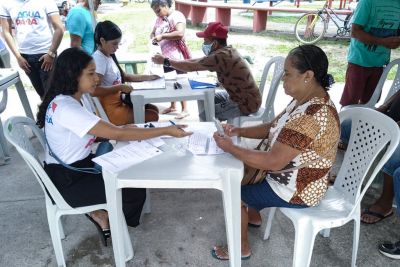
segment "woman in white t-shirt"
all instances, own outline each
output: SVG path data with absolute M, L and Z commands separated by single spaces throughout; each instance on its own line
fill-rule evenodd
M 37 116 L 37 124 L 40 128 L 44 128 L 47 141 L 46 154 L 44 169 L 67 203 L 73 207 L 101 204 L 106 202 L 104 183 L 101 173 L 97 174 L 89 173 L 73 170 L 67 167 L 84 168 L 91 168 L 95 165 L 91 160 L 94 156 L 91 152 L 93 143 L 97 137 L 120 141 L 141 140 L 164 135 L 170 135 L 176 137 L 183 137 L 191 134 L 182 130 L 183 126 L 173 126 L 147 129 L 130 126 L 116 126 L 101 119 L 85 107 L 81 100 L 82 93 L 93 93 L 99 80 L 95 71 L 96 67 L 92 57 L 80 48 L 67 48 L 57 59 L 50 80 L 49 88 L 44 97 L 44 101 L 40 104 Z M 128 225 L 134 227 L 138 225 L 141 212 L 146 197 L 145 189 L 130 188 L 122 190 L 123 206 L 123 211 Z M 110 235 L 107 211 L 99 210 L 87 215 L 99 230 L 105 244 Z M 58 159 L 49 154 L 49 146 Z M 66 167 L 60 161 L 70 166 Z
M 133 123 L 133 112 L 131 102 L 123 102 L 124 94 L 128 94 L 126 99 L 130 101 L 129 94 L 134 88 L 124 82 L 134 82 L 158 79 L 159 77 L 155 75 L 136 75 L 124 73 L 119 65 L 115 55 L 122 37 L 122 33 L 119 27 L 111 21 L 104 21 L 98 23 L 95 30 L 95 34 L 94 38 L 97 49 L 92 55 L 96 65 L 96 72 L 99 77 L 99 84 L 92 95 L 98 97 L 110 121 L 116 125 L 123 125 Z M 158 109 L 155 105 L 149 104 L 145 104 L 145 121 L 158 121 L 159 113 Z

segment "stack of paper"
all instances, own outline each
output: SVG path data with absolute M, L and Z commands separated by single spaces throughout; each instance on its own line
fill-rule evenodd
M 218 147 L 213 137 L 202 134 L 202 133 L 195 132 L 190 136 L 189 137 L 188 144 L 188 148 L 187 149 L 191 152 L 196 155 L 211 155 L 220 154 L 224 153 L 224 151 Z
M 132 87 L 136 90 L 161 89 L 165 89 L 166 87 L 164 76 L 160 78 L 155 80 L 139 82 L 131 82 Z
M 113 173 L 117 173 L 131 166 L 144 161 L 151 158 L 163 153 L 161 150 L 145 141 L 135 141 L 123 147 L 102 155 L 98 157 L 92 159 L 95 163 L 99 164 L 102 168 L 108 171 Z

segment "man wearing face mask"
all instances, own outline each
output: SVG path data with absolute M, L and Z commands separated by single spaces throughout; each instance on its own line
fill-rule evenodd
M 197 59 L 181 60 L 173 60 L 158 54 L 152 58 L 153 62 L 185 72 L 207 70 L 216 72 L 218 80 L 225 89 L 224 91 L 215 92 L 215 117 L 220 120 L 224 120 L 256 112 L 259 108 L 261 104 L 261 95 L 249 68 L 246 62 L 235 48 L 227 45 L 227 37 L 228 29 L 219 22 L 211 22 L 203 32 L 197 32 L 196 35 L 201 38 L 205 39 L 202 47 L 205 57 Z M 205 120 L 205 111 L 200 114 L 200 119 Z

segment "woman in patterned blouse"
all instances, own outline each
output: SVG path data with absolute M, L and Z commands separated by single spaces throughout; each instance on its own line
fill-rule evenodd
M 290 95 L 293 99 L 286 109 L 271 122 L 251 127 L 235 127 L 231 125 L 224 125 L 225 135 L 221 136 L 216 133 L 214 137 L 219 147 L 243 161 L 246 166 L 266 171 L 266 176 L 262 183 L 242 185 L 241 191 L 242 205 L 241 235 L 242 259 L 250 258 L 251 252 L 247 234 L 248 226 L 259 227 L 261 223 L 260 209 L 271 207 L 304 208 L 317 205 L 326 192 L 328 183 L 327 176 L 335 160 L 337 143 L 339 136 L 339 120 L 337 111 L 327 92 L 333 81 L 332 75 L 328 74 L 328 61 L 326 55 L 319 47 L 312 45 L 302 45 L 290 51 L 285 61 L 283 79 L 283 87 L 286 94 Z M 262 139 L 268 137 L 267 145 L 268 149 L 264 151 L 252 150 L 241 147 L 232 143 L 230 136 L 237 136 L 256 139 Z M 217 246 L 212 251 L 212 256 L 220 260 L 228 260 L 228 247 Z

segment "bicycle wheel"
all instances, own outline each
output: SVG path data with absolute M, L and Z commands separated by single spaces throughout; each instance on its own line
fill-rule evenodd
M 324 35 L 326 31 L 327 24 L 323 17 L 317 13 L 307 13 L 300 17 L 296 23 L 294 28 L 296 39 L 302 43 L 307 44 L 313 44 L 319 41 Z

